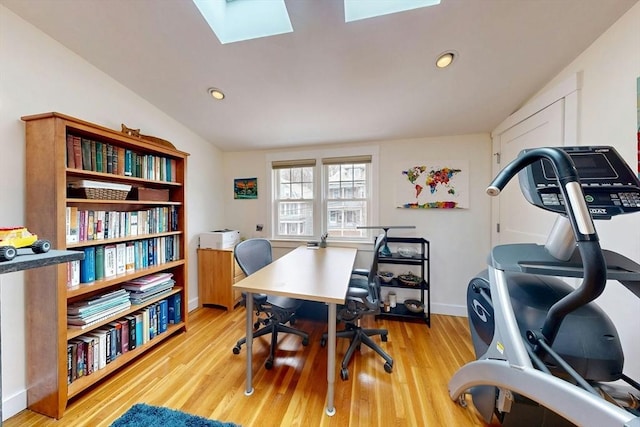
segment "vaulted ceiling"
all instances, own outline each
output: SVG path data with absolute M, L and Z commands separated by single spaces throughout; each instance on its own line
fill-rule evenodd
M 221 45 L 191 0 L 0 0 L 0 3 L 221 149 L 234 151 L 315 144 L 381 140 L 488 132 L 525 102 L 591 44 L 638 0 L 443 0 L 440 5 L 345 24 L 342 0 L 285 0 L 294 32 L 270 37 Z M 451 67 L 441 70 L 433 65 L 439 53 L 454 49 L 459 55 Z M 218 87 L 226 93 L 224 101 L 214 101 L 207 92 L 210 87 Z

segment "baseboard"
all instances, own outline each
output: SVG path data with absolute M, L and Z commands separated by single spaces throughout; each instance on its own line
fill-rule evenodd
M 467 311 L 466 306 L 448 304 L 432 303 L 431 308 L 432 314 L 448 315 L 453 316 L 463 317 L 467 317 Z
M 198 308 L 199 306 L 199 301 L 197 297 L 189 300 L 188 305 L 188 311 L 190 312 Z
M 27 393 L 25 389 L 9 397 L 3 395 L 2 408 L 2 422 L 12 417 L 27 408 Z

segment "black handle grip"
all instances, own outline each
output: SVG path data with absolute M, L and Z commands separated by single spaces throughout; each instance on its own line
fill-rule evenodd
M 562 149 L 549 147 L 544 147 L 524 151 L 498 174 L 487 189 L 487 193 L 491 195 L 498 195 L 505 186 L 518 172 L 534 162 L 544 159 L 549 160 L 555 171 L 558 183 L 565 202 L 565 209 L 571 224 L 575 239 L 582 261 L 584 274 L 582 284 L 575 290 L 554 304 L 548 312 L 541 332 L 551 346 L 565 316 L 577 308 L 584 305 L 598 297 L 604 290 L 607 278 L 606 269 L 606 264 L 593 223 L 592 218 L 587 207 L 577 171 L 570 156 Z

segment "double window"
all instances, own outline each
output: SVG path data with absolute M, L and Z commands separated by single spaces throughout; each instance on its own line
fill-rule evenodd
M 277 239 L 310 239 L 327 233 L 330 240 L 367 240 L 370 233 L 357 227 L 372 224 L 374 183 L 372 161 L 373 155 L 359 155 L 357 156 L 344 156 L 272 161 L 272 223 L 273 237 Z

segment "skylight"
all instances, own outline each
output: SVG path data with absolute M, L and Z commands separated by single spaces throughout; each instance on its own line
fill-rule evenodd
M 441 0 L 344 0 L 345 22 L 349 22 L 395 13 L 425 7 L 432 6 L 440 4 Z
M 192 0 L 199 10 L 222 44 L 293 32 L 293 30 L 286 7 L 283 0 Z

